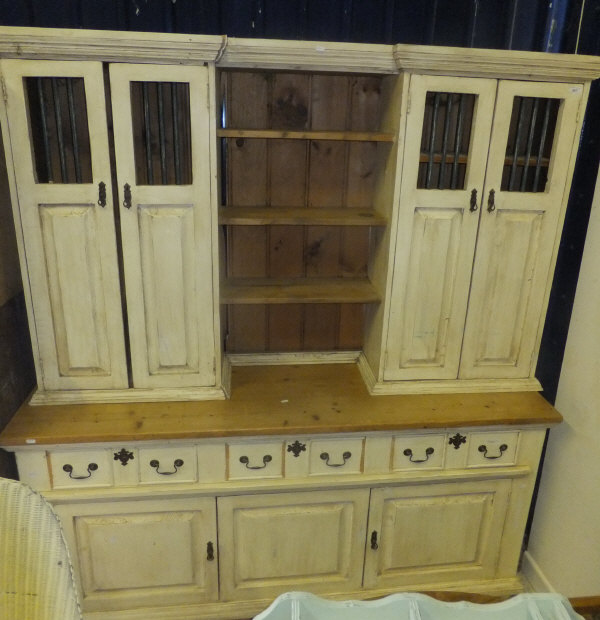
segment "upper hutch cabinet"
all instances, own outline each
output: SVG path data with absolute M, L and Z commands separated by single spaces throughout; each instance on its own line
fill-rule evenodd
M 3 94 L 0 111 L 38 380 L 34 403 L 50 403 L 223 398 L 228 392 L 232 364 L 357 362 L 370 393 L 538 390 L 534 372 L 589 83 L 600 74 L 597 58 L 494 50 L 233 39 L 206 36 L 62 31 L 3 28 L 0 43 Z
M 414 75 L 411 79 L 404 160 L 401 187 L 385 372 L 385 380 L 498 380 L 523 379 L 521 387 L 535 386 L 534 372 L 552 271 L 552 264 L 569 184 L 570 163 L 584 91 L 584 85 Z

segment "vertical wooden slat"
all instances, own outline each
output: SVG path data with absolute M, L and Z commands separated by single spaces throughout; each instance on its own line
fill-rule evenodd
M 535 175 L 533 185 L 533 191 L 537 193 L 539 186 L 540 175 L 542 168 L 542 161 L 548 130 L 551 105 L 551 99 L 546 99 L 546 103 L 542 128 L 540 138 L 540 143 L 537 157 Z
M 449 133 L 450 131 L 452 106 L 452 93 L 448 93 L 446 98 L 444 126 L 442 144 L 442 151 L 439 174 L 438 181 L 438 189 L 444 189 L 444 175 L 446 163 L 448 144 Z
M 513 191 L 517 168 L 519 148 L 524 125 L 525 107 L 525 97 L 519 97 L 518 100 L 517 127 L 512 155 L 512 160 L 509 181 L 509 191 Z
M 61 183 L 68 183 L 68 178 L 63 130 L 62 125 L 62 112 L 57 78 L 50 78 L 55 118 L 57 139 L 59 154 L 59 158 L 61 174 Z
M 526 190 L 526 184 L 529 166 L 529 160 L 531 156 L 534 136 L 535 133 L 537 116 L 540 99 L 535 97 L 529 125 L 529 135 L 528 135 L 525 159 L 523 170 L 520 187 L 520 191 L 522 192 Z
M 457 185 L 459 166 L 459 158 L 462 148 L 463 126 L 464 110 L 465 94 L 461 93 L 459 97 L 459 104 L 457 118 L 455 138 L 454 159 L 452 169 L 451 183 L 450 185 L 451 189 L 457 189 Z
M 147 183 L 150 185 L 154 184 L 153 170 L 152 161 L 151 140 L 150 109 L 149 100 L 148 83 L 143 81 L 142 86 L 142 101 L 144 125 L 145 151 L 146 165 Z
M 47 182 L 54 182 L 54 177 L 52 167 L 48 130 L 47 117 L 47 112 L 43 84 L 43 78 L 36 78 L 36 83 L 40 107 L 40 115 L 42 130 L 42 134 L 44 153 L 44 159 L 47 171 Z
M 426 180 L 426 188 L 431 190 L 431 183 L 435 150 L 435 143 L 437 135 L 437 125 L 440 97 L 440 92 L 435 92 L 434 97 L 431 122 L 430 139 L 427 165 Z
M 165 119 L 163 95 L 163 84 L 159 81 L 157 84 L 157 104 L 158 118 L 159 140 L 159 152 L 161 176 L 162 185 L 168 183 L 167 171 L 166 150 Z
M 76 182 L 82 183 L 81 165 L 79 149 L 79 144 L 76 119 L 76 112 L 73 93 L 73 86 L 71 77 L 66 79 L 67 92 L 68 108 L 71 132 L 73 154 Z

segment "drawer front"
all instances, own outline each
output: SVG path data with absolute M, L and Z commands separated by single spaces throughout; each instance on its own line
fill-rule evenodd
M 109 487 L 113 485 L 113 469 L 109 451 L 101 449 L 92 449 L 77 451 L 52 451 L 49 456 L 51 471 L 52 487 L 56 489 L 63 489 L 89 487 Z
M 490 431 L 486 432 L 481 432 L 471 433 L 468 440 L 469 444 L 469 448 L 467 462 L 467 467 L 485 467 L 514 465 L 517 461 L 518 444 L 520 435 L 518 431 Z
M 361 473 L 363 469 L 363 454 L 364 438 L 341 438 L 313 440 L 310 445 L 309 475 L 330 475 L 353 474 Z
M 192 446 L 174 446 L 161 448 L 147 447 L 139 449 L 140 482 L 145 484 L 197 482 L 197 461 L 196 448 Z
M 421 469 L 441 469 L 444 467 L 446 443 L 446 437 L 442 434 L 425 434 L 423 435 L 414 435 L 398 436 L 394 438 L 393 457 L 393 461 L 392 466 L 394 471 L 399 471 Z
M 238 480 L 264 478 L 279 478 L 283 477 L 282 441 L 277 441 L 253 443 L 249 442 L 228 444 L 228 478 L 232 480 Z

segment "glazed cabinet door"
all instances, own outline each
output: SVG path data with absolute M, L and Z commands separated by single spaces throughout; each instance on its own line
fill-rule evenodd
M 134 501 L 115 501 L 62 504 L 56 505 L 75 564 L 84 611 L 88 612 L 191 604 L 218 600 L 218 578 L 215 498 L 171 498 L 166 499 L 138 499 Z
M 5 141 L 10 144 L 18 201 L 17 221 L 21 224 L 34 323 L 31 327 L 33 344 L 36 351 L 39 389 L 49 390 L 127 388 L 127 376 L 111 185 L 104 84 L 101 62 L 1 60 L 1 69 L 6 91 L 8 126 L 5 130 Z
M 126 294 L 134 387 L 147 388 L 206 386 L 215 385 L 215 327 L 216 323 L 213 262 L 211 190 L 211 122 L 209 104 L 209 68 L 200 66 L 168 66 L 113 64 L 110 68 L 110 77 Z
M 533 374 L 552 276 L 553 255 L 563 213 L 563 204 L 568 187 L 569 167 L 584 86 L 575 84 L 544 84 L 502 80 L 499 84 L 487 171 L 480 227 L 473 269 L 473 276 L 460 371 L 460 378 L 525 378 Z
M 406 123 L 406 137 L 391 297 L 391 305 L 384 380 L 415 379 L 448 379 L 457 378 L 480 209 L 497 80 L 412 75 L 409 89 L 409 107 Z
M 307 589 L 316 593 L 356 590 L 361 588 L 369 493 L 369 489 L 342 490 L 284 493 L 218 498 L 219 521 L 221 598 L 227 600 L 270 599 L 286 591 Z
M 487 481 L 478 482 L 463 482 L 380 488 L 372 489 L 368 531 L 369 541 L 365 558 L 364 586 L 371 588 L 406 587 L 492 578 L 496 570 L 511 484 L 509 480 Z

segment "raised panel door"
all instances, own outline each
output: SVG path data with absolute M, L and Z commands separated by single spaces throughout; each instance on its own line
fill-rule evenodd
M 460 372 L 460 378 L 527 378 L 533 373 L 551 280 L 554 254 L 568 188 L 567 177 L 583 89 L 582 85 L 562 84 L 541 84 L 502 80 L 499 85 L 482 208 L 481 223 L 477 243 Z
M 416 76 L 411 77 L 399 211 L 384 378 L 388 380 L 411 379 L 448 379 L 457 378 L 473 256 L 478 226 L 480 200 L 483 186 L 496 87 L 496 80 Z
M 39 353 L 39 388 L 50 390 L 125 388 L 128 384 L 124 342 L 109 158 L 104 86 L 101 62 L 1 60 L 1 66 L 6 92 L 9 125 L 6 138 L 10 142 L 18 197 L 18 215 L 22 228 L 34 323 L 31 328 L 34 347 Z
M 213 260 L 211 178 L 211 122 L 209 104 L 209 70 L 205 67 L 160 66 L 119 64 L 110 66 L 110 72 L 125 279 L 133 381 L 134 387 L 145 388 L 211 386 L 216 384 L 215 336 L 217 320 L 215 304 Z
M 364 585 L 371 588 L 422 585 L 489 579 L 493 578 L 499 553 L 511 484 L 509 480 L 464 482 L 382 488 L 372 489 L 368 533 L 371 543 L 366 551 Z
M 63 524 L 68 543 L 74 557 L 84 611 L 103 611 L 146 607 L 191 604 L 218 600 L 218 573 L 215 498 L 170 498 L 170 499 L 94 502 L 55 506 Z
M 313 592 L 341 592 L 360 589 L 361 585 L 369 494 L 369 489 L 269 494 L 219 498 L 220 573 L 221 595 L 224 600 L 270 599 L 286 591 L 307 589 Z

